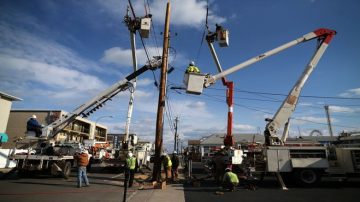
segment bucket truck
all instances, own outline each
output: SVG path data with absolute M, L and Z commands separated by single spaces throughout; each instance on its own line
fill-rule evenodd
M 223 85 L 227 87 L 226 94 L 226 102 L 228 106 L 227 127 L 227 132 L 224 138 L 224 148 L 217 152 L 225 155 L 213 155 L 211 162 L 219 172 L 214 172 L 216 176 L 215 175 L 215 179 L 221 179 L 222 176 L 218 176 L 219 174 L 222 175 L 222 174 L 227 166 L 241 165 L 243 158 L 243 151 L 239 149 L 234 148 L 235 141 L 232 134 L 233 112 L 233 102 L 234 86 L 234 82 L 226 79 L 226 77 L 222 77 L 221 80 Z M 207 43 L 217 68 L 220 73 L 223 71 L 219 60 L 213 44 L 214 41 L 218 41 L 220 47 L 228 47 L 229 44 L 228 31 L 222 27 L 216 24 L 216 31 L 214 32 L 208 31 L 206 38 Z
M 51 171 L 52 174 L 62 174 L 65 178 L 70 174 L 71 168 L 74 164 L 73 153 L 83 148 L 83 145 L 79 143 L 64 143 L 61 145 L 57 145 L 53 138 L 64 128 L 75 120 L 77 116 L 87 117 L 101 107 L 114 96 L 123 91 L 133 88 L 132 82 L 135 78 L 148 70 L 154 70 L 161 65 L 161 60 L 160 56 L 156 56 L 145 65 L 127 76 L 123 79 L 115 83 L 111 86 L 75 109 L 75 110 L 58 119 L 52 123 L 44 127 L 41 136 L 38 140 L 38 147 L 35 154 L 28 153 L 26 154 L 12 154 L 9 158 L 17 161 L 17 168 L 20 174 L 30 171 L 36 170 L 41 171 Z M 62 149 L 56 150 L 57 146 L 63 146 L 67 148 L 67 150 Z M 51 156 L 47 151 L 53 148 Z
M 263 165 L 256 170 L 256 167 L 252 168 L 252 171 L 259 172 L 271 172 L 275 173 L 283 189 L 287 189 L 280 174 L 287 173 L 292 173 L 293 177 L 301 184 L 310 185 L 318 183 L 322 175 L 329 167 L 327 156 L 328 152 L 326 146 L 312 145 L 292 145 L 286 144 L 287 133 L 289 126 L 289 120 L 296 107 L 302 88 L 319 61 L 337 31 L 328 29 L 318 29 L 292 41 L 250 59 L 244 62 L 215 75 L 197 75 L 190 72 L 188 76 L 187 91 L 194 94 L 201 94 L 204 88 L 211 86 L 218 80 L 228 75 L 248 66 L 289 48 L 301 43 L 316 39 L 319 41 L 315 52 L 299 79 L 294 86 L 272 119 L 267 119 L 268 122 L 265 129 L 265 147 L 257 159 L 252 158 L 248 155 L 244 160 L 243 164 L 255 165 L 255 161 Z M 280 138 L 276 135 L 280 128 L 285 126 L 283 136 Z

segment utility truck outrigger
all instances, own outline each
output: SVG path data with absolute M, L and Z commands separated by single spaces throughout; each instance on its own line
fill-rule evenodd
M 240 64 L 219 73 L 213 76 L 202 74 L 202 75 L 190 73 L 187 75 L 186 84 L 187 92 L 195 94 L 201 94 L 204 88 L 211 86 L 218 80 L 239 70 L 298 44 L 312 40 L 317 39 L 318 43 L 314 54 L 300 77 L 272 119 L 269 119 L 264 132 L 265 138 L 265 146 L 255 158 L 250 158 L 249 153 L 242 163 L 242 165 L 252 166 L 252 172 L 274 172 L 283 189 L 287 189 L 280 174 L 283 173 L 293 173 L 300 183 L 309 185 L 314 184 L 319 181 L 322 173 L 330 167 L 327 158 L 327 147 L 316 145 L 287 145 L 286 141 L 289 125 L 289 120 L 296 107 L 302 88 L 310 75 L 318 63 L 333 37 L 337 31 L 326 29 L 318 29 L 292 41 L 250 59 Z M 281 139 L 277 135 L 278 130 L 284 126 L 284 131 Z M 260 161 L 262 166 L 256 167 L 255 163 Z

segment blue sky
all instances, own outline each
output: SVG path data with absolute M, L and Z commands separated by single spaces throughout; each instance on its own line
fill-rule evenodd
M 123 21 L 128 0 L 51 1 L 37 0 L 2 0 L 0 4 L 0 91 L 22 98 L 23 101 L 13 103 L 13 109 L 61 109 L 71 112 L 78 106 L 132 71 L 129 33 Z M 222 25 L 230 31 L 230 47 L 222 48 L 214 44 L 222 67 L 226 69 L 310 32 L 322 27 L 336 30 L 338 32 L 303 89 L 302 95 L 315 97 L 302 97 L 293 116 L 290 136 L 307 135 L 315 129 L 320 130 L 324 135 L 328 135 L 324 106 L 329 104 L 334 132 L 360 130 L 360 47 L 359 0 L 276 0 L 272 1 L 262 0 L 247 1 L 243 0 L 229 0 L 219 1 L 209 0 L 209 28 L 214 31 L 216 22 Z M 310 41 L 287 50 L 228 76 L 228 79 L 235 82 L 234 133 L 263 132 L 265 125 L 264 117 L 272 117 L 285 97 L 277 94 L 287 94 L 304 69 L 315 49 L 316 41 Z M 225 89 L 219 81 L 199 96 L 190 95 L 168 89 L 167 116 L 165 116 L 164 133 L 165 147 L 172 148 L 173 133 L 170 127 L 175 116 L 179 116 L 179 132 L 182 140 L 197 139 L 215 132 L 226 133 L 227 107 L 225 101 Z M 205 25 L 207 1 L 195 0 L 172 0 L 171 5 L 171 51 L 170 65 L 175 67 L 175 71 L 168 75 L 168 86 L 181 86 L 183 73 L 190 60 L 195 60 L 202 72 L 216 74 L 217 70 L 206 43 L 200 44 Z M 132 122 L 130 131 L 136 133 L 143 139 L 153 140 L 155 136 L 155 127 L 158 93 L 152 72 L 147 72 L 139 77 Z M 154 28 L 150 38 L 145 40 L 146 47 L 151 56 L 162 54 L 162 37 L 166 0 L 132 0 L 136 15 L 141 16 L 145 15 L 144 2 L 149 2 Z M 115 118 L 102 118 L 99 122 L 106 124 L 111 132 L 124 132 L 129 94 L 125 92 L 119 94 L 115 99 L 90 117 L 94 121 L 103 116 L 112 116 Z M 139 66 L 143 65 L 146 59 L 144 50 L 137 35 L 137 43 Z M 159 71 L 155 71 L 155 77 L 159 81 Z

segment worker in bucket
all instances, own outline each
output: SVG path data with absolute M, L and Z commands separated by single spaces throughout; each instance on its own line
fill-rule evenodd
M 127 155 L 126 161 L 125 174 L 125 181 L 127 181 L 123 184 L 128 183 L 128 188 L 132 187 L 135 173 L 137 165 L 137 161 L 135 157 L 134 157 L 132 152 L 130 151 Z
M 195 67 L 195 62 L 193 61 L 192 60 L 189 64 L 188 68 L 186 69 L 186 73 L 200 73 L 200 71 L 198 67 L 196 65 Z
M 239 180 L 236 174 L 231 171 L 231 167 L 230 169 L 229 167 L 225 169 L 225 173 L 223 179 L 223 187 L 224 189 L 228 189 L 230 191 L 235 191 L 235 187 L 239 184 Z
M 35 132 L 36 136 L 36 137 L 40 137 L 42 133 L 42 127 L 37 120 L 37 119 L 36 115 L 33 115 L 28 119 L 27 124 L 27 131 L 31 131 Z
M 89 158 L 88 151 L 84 149 L 82 149 L 80 153 L 76 153 L 74 156 L 74 159 L 77 160 L 78 173 L 77 178 L 77 187 L 80 188 L 82 187 L 83 183 L 84 183 L 86 187 L 90 186 L 89 181 L 87 176 L 86 167 L 87 166 L 89 162 Z

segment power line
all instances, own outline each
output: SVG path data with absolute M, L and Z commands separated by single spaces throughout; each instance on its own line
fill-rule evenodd
M 247 109 L 253 111 L 261 112 L 265 114 L 267 114 L 272 116 L 275 114 L 268 111 L 263 110 L 256 107 L 249 106 L 235 103 L 232 104 L 235 106 L 236 106 Z M 227 103 L 223 100 L 218 98 L 211 95 L 203 94 L 204 95 L 211 98 L 212 99 L 206 99 L 207 100 L 208 100 L 225 104 Z M 291 117 L 291 119 L 296 120 L 312 123 L 322 125 L 327 125 L 326 123 L 322 123 L 308 120 L 294 117 Z M 333 126 L 345 128 L 358 128 L 358 127 L 342 125 L 337 124 L 333 124 Z M 186 94 L 186 95 L 191 97 L 195 97 L 198 99 L 203 99 L 205 98 L 198 97 L 200 96 L 190 95 Z
M 308 98 L 325 99 L 332 99 L 349 100 L 360 100 L 360 98 L 345 97 L 331 96 L 323 96 L 305 95 L 301 95 L 298 97 Z M 277 93 L 270 93 L 266 92 L 252 91 L 242 90 L 235 88 L 234 91 L 239 92 L 247 93 L 251 94 L 266 95 L 280 96 L 284 96 L 284 97 L 288 96 L 287 94 Z M 207 89 L 214 90 L 220 90 L 222 91 L 226 89 L 221 88 L 215 88 L 211 87 Z

